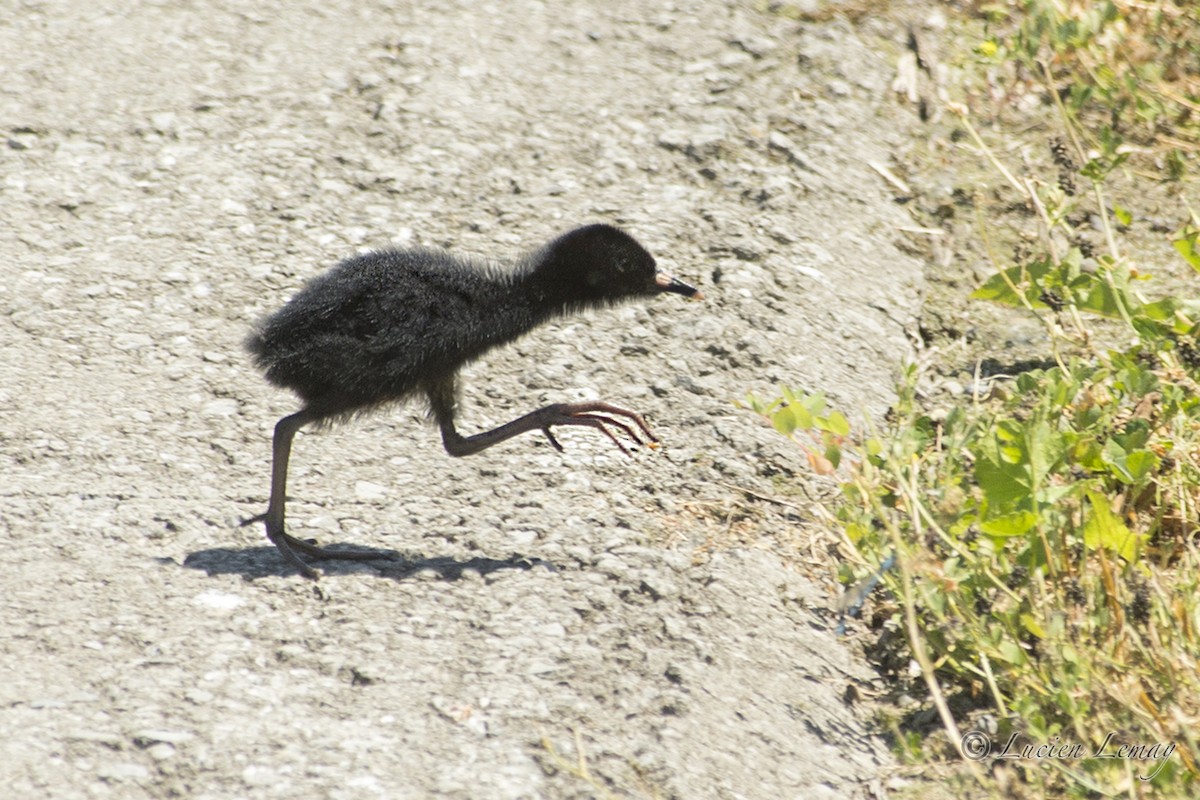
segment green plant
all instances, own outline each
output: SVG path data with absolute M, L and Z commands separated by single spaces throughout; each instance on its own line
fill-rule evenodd
M 1083 133 L 1092 144 L 1105 140 L 1116 147 L 1126 135 L 1148 144 L 1166 135 L 1171 141 L 1165 143 L 1176 163 L 1166 165 L 1168 173 L 1183 165 L 1180 154 L 1193 149 L 1196 143 L 1196 82 L 1200 75 L 1200 4 L 1187 0 L 1144 3 L 1133 0 L 1099 0 L 1095 2 L 1068 3 L 1051 0 L 980 3 L 976 12 L 988 20 L 989 31 L 975 52 L 990 63 L 1014 65 L 1013 82 L 1043 81 L 1058 92 L 1070 114 L 1095 120 Z M 1180 179 L 1178 171 L 1169 177 Z
M 1200 678 L 1194 665 L 1200 657 L 1200 610 L 1194 590 L 1200 580 L 1200 555 L 1193 540 L 1200 535 L 1200 405 L 1197 366 L 1176 365 L 1180 340 L 1175 329 L 1118 288 L 1114 295 L 1143 335 L 1129 350 L 1108 352 L 1095 363 L 1071 357 L 1061 366 L 1022 373 L 1005 392 L 937 416 L 919 410 L 916 399 L 917 370 L 909 367 L 891 420 L 881 434 L 852 443 L 842 414 L 825 412 L 823 398 L 789 390 L 771 403 L 749 398 L 747 405 L 805 446 L 811 463 L 842 475 L 843 501 L 838 512 L 849 542 L 866 565 L 877 565 L 896 552 L 907 570 L 884 575 L 885 584 L 917 617 L 909 647 L 926 651 L 932 671 L 966 701 L 1023 720 L 1023 733 L 1036 742 L 1064 736 L 1096 748 L 1110 731 L 1126 731 L 1133 741 L 1176 742 L 1181 758 L 1162 767 L 1155 780 L 1182 781 L 1200 753 L 1190 721 L 1200 716 Z M 1091 783 L 1114 786 L 1126 765 L 1090 760 L 1082 766 Z M 1027 274 L 1018 276 L 1005 300 L 1016 303 L 1038 290 Z M 1091 285 L 1058 285 L 1066 305 L 1090 296 Z M 845 566 L 842 574 L 847 583 L 870 571 Z
M 1130 193 L 1138 180 L 1184 183 L 1198 136 L 1196 88 L 1200 83 L 1200 4 L 1108 2 L 1069 4 L 1029 1 L 980 7 L 994 33 L 975 52 L 990 63 L 1008 66 L 1011 81 L 1041 91 L 1058 112 L 1064 137 L 1051 143 L 1054 175 L 1020 174 L 995 155 L 963 106 L 956 106 L 962 132 L 1030 216 L 1023 252 L 997 267 L 973 297 L 1034 315 L 1046 331 L 1053 366 L 985 379 L 978 369 L 970 397 L 947 409 L 925 406 L 917 367 L 906 367 L 890 416 L 874 434 L 856 433 L 822 396 L 786 389 L 774 400 L 747 399 L 746 405 L 803 448 L 814 471 L 838 477 L 842 493 L 838 513 L 851 557 L 838 568 L 844 584 L 862 586 L 880 572 L 888 596 L 880 604 L 905 634 L 908 658 L 915 659 L 951 741 L 962 755 L 960 729 L 987 711 L 1027 742 L 1078 742 L 1089 755 L 1116 742 L 1147 746 L 1127 758 L 1024 759 L 1011 762 L 1042 797 L 1195 797 L 1200 786 L 1200 512 L 1200 306 L 1194 286 L 1200 267 L 1200 221 L 1181 200 L 1172 246 L 1194 273 L 1186 287 L 1146 297 L 1154 283 L 1123 238 L 1136 213 L 1109 199 L 1115 190 Z M 921 757 L 922 746 L 911 730 L 899 731 L 908 758 Z M 1104 248 L 1088 244 L 1090 220 L 1098 220 Z M 936 748 L 927 740 L 923 755 L 931 759 Z

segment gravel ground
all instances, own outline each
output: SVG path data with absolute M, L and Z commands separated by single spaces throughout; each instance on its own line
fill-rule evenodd
M 890 68 L 863 32 L 840 20 L 800 23 L 734 2 L 319 2 L 313 1 L 19 2 L 0 26 L 2 165 L 0 188 L 0 537 L 0 782 L 12 798 L 187 797 L 191 798 L 884 797 L 892 762 L 865 709 L 844 700 L 849 688 L 870 683 L 872 672 L 832 631 L 831 592 L 805 572 L 805 553 L 832 539 L 798 501 L 763 501 L 808 485 L 803 455 L 732 403 L 748 391 L 769 394 L 780 382 L 826 392 L 843 406 L 881 414 L 921 295 L 921 265 L 895 246 L 906 217 L 874 170 L 905 137 L 908 114 L 890 100 Z M 449 459 L 420 407 L 401 407 L 296 439 L 290 488 L 291 531 L 327 542 L 395 550 L 402 561 L 325 562 L 319 584 L 288 572 L 259 529 L 236 523 L 265 509 L 271 427 L 296 401 L 264 383 L 241 346 L 250 326 L 318 272 L 358 249 L 412 243 L 509 258 L 572 226 L 595 220 L 625 226 L 671 271 L 706 291 L 703 304 L 672 297 L 554 323 L 466 370 L 462 431 L 479 431 L 551 401 L 600 398 L 645 412 L 665 446 L 627 459 L 593 431 L 562 429 L 563 454 L 526 435 L 471 459 Z M 877 21 L 874 36 L 903 42 L 904 32 Z

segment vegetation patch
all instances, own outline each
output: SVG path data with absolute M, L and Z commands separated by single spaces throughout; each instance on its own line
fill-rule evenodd
M 872 627 L 876 663 L 894 678 L 898 694 L 922 687 L 936 726 L 922 726 L 920 709 L 889 721 L 906 760 L 924 765 L 961 758 L 964 796 L 979 796 L 980 784 L 1007 797 L 1195 797 L 1200 790 L 1200 220 L 1186 196 L 1200 149 L 1200 3 L 977 3 L 951 26 L 976 33 L 954 65 L 963 72 L 959 95 L 947 101 L 951 165 L 969 162 L 986 173 L 989 191 L 957 194 L 972 212 L 987 271 L 970 296 L 1037 321 L 1040 350 L 1018 364 L 1000 357 L 979 338 L 958 349 L 943 345 L 943 360 L 904 368 L 897 402 L 879 431 L 852 431 L 849 415 L 829 408 L 823 396 L 786 388 L 774 399 L 747 398 L 746 405 L 803 448 L 816 472 L 836 477 L 848 559 L 840 567 L 848 612 L 856 612 L 877 582 Z M 944 354 L 971 352 L 975 362 L 951 392 L 930 389 L 934 373 L 957 374 Z M 1049 122 L 1013 124 L 1037 108 Z M 1149 222 L 1139 201 L 1158 203 Z M 933 229 L 944 221 L 936 212 L 924 221 Z

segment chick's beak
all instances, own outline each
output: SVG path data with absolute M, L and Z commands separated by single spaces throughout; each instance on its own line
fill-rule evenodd
M 664 272 L 659 271 L 656 276 L 656 284 L 660 292 L 667 292 L 679 294 L 691 299 L 699 300 L 703 299 L 703 294 L 697 289 L 683 282 Z

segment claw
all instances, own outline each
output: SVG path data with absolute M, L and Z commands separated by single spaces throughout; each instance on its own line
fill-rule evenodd
M 619 429 L 637 445 L 643 445 L 648 443 L 642 441 L 631 427 L 619 421 L 602 415 L 582 414 L 572 415 L 572 424 L 585 424 L 589 427 L 593 427 L 604 433 L 625 455 L 631 455 L 625 445 L 606 427 L 610 425 Z
M 638 436 L 633 429 L 624 423 L 602 415 L 580 414 L 575 418 L 586 419 L 592 419 L 597 421 L 602 425 L 611 425 L 620 429 L 637 445 L 645 444 Z
M 559 405 L 557 409 L 562 416 L 558 420 L 553 420 L 548 424 L 577 425 L 596 428 L 605 434 L 625 455 L 630 455 L 629 451 L 608 426 L 616 427 L 637 445 L 654 446 L 659 440 L 650 430 L 643 417 L 635 412 L 603 402 L 582 402 Z M 633 426 L 613 417 L 622 417 L 631 421 L 645 436 L 649 441 L 643 441 Z
M 558 451 L 563 452 L 564 450 L 563 446 L 557 440 L 552 433 L 549 425 L 545 425 L 542 430 L 551 445 L 555 447 Z

